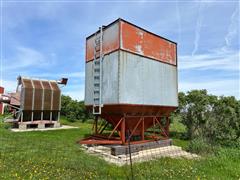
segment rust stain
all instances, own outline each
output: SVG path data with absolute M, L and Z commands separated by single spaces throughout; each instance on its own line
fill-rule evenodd
M 161 61 L 176 65 L 176 46 L 175 44 L 164 39 L 158 37 L 150 33 L 145 31 L 125 22 L 121 21 L 122 45 L 121 49 L 122 49 L 135 53 L 148 57 Z
M 117 31 L 114 29 L 111 30 L 109 27 L 105 29 L 103 33 L 103 53 L 104 55 L 114 51 L 118 49 L 119 49 L 120 45 L 119 32 L 119 26 L 117 30 Z M 94 36 L 88 39 L 87 38 L 86 45 L 86 60 L 87 62 L 93 60 L 94 58 L 94 42 L 95 38 Z M 119 23 L 116 24 L 112 26 L 118 26 Z M 99 57 L 99 51 L 97 54 L 97 57 Z M 98 48 L 100 48 L 99 46 Z M 98 34 L 99 36 L 99 33 Z
M 104 30 L 103 45 L 103 53 L 104 55 L 114 51 L 120 49 L 137 54 L 154 59 L 159 61 L 168 63 L 176 66 L 176 44 L 146 31 L 126 22 L 121 20 L 115 23 L 117 24 L 112 25 Z M 90 61 L 94 59 L 94 42 L 95 38 L 93 35 L 91 38 L 87 39 L 86 44 L 86 62 Z M 113 26 L 117 26 L 117 28 L 111 28 Z M 97 56 L 98 58 L 98 53 Z

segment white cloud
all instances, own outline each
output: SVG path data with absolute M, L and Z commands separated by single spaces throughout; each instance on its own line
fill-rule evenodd
M 3 70 L 8 71 L 17 69 L 22 68 L 24 68 L 32 66 L 36 66 L 41 67 L 48 66 L 51 64 L 53 64 L 53 58 L 47 58 L 44 54 L 39 51 L 36 50 L 36 49 L 25 47 L 17 47 L 16 50 L 16 52 L 14 56 L 9 58 L 10 59 L 5 60 L 6 63 L 4 63 Z
M 15 92 L 16 91 L 17 83 L 17 79 L 16 81 L 8 80 L 3 80 L 2 86 L 4 87 L 5 91 L 5 93 Z
M 85 73 L 84 71 L 80 71 L 78 72 L 62 73 L 48 72 L 47 74 L 46 72 L 42 73 L 33 73 L 31 72 L 27 73 L 27 75 L 32 77 L 35 78 L 41 78 L 39 79 L 44 78 L 44 79 L 61 78 L 63 77 L 68 78 L 72 78 L 83 79 L 85 77 Z
M 179 91 L 187 92 L 188 91 L 195 89 L 207 89 L 210 94 L 212 94 L 220 96 L 222 95 L 227 96 L 234 96 L 238 99 L 240 99 L 240 97 L 239 80 L 235 79 L 236 80 L 228 79 L 226 80 L 206 80 L 203 82 L 196 81 L 194 82 L 180 82 L 179 85 Z
M 233 13 L 231 17 L 231 22 L 228 28 L 228 31 L 226 36 L 225 37 L 225 41 L 227 46 L 231 46 L 232 41 L 233 41 L 235 36 L 237 36 L 239 27 L 239 6 Z
M 85 90 L 84 86 L 80 85 L 79 86 L 75 86 L 75 87 L 71 89 L 69 88 L 63 89 L 63 90 L 62 94 L 70 96 L 72 99 L 79 100 L 84 100 L 84 94 Z
M 240 69 L 239 65 L 240 61 L 239 57 L 240 55 L 240 53 L 237 51 L 229 51 L 221 50 L 217 50 L 206 54 L 202 54 L 191 56 L 192 55 L 179 56 L 179 68 L 180 70 L 193 69 L 204 70 L 208 69 L 223 70 L 235 70 L 239 71 Z
M 202 21 L 203 17 L 202 10 L 203 6 L 201 2 L 200 5 L 198 12 L 198 16 L 195 32 L 195 37 L 194 44 L 194 48 L 192 52 L 192 56 L 195 55 L 196 51 L 197 53 L 200 37 L 200 33 L 202 25 Z

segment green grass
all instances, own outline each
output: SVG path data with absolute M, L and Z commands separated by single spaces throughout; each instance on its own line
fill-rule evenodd
M 119 167 L 108 163 L 98 157 L 89 155 L 84 152 L 76 142 L 80 139 L 91 133 L 91 124 L 78 122 L 69 123 L 64 119 L 61 121 L 65 124 L 77 126 L 80 129 L 57 130 L 56 131 L 14 132 L 9 131 L 3 123 L 0 124 L 0 179 L 130 179 L 130 166 Z M 142 163 L 134 164 L 133 171 L 135 179 L 179 179 L 240 179 L 240 153 L 239 149 L 223 148 L 218 150 L 218 154 L 204 157 L 199 160 L 173 159 L 169 158 L 163 158 L 156 160 Z M 174 144 L 184 147 L 188 145 L 188 141 L 182 140 L 177 135 L 174 139 Z M 171 127 L 171 132 L 181 132 L 180 124 L 174 122 Z

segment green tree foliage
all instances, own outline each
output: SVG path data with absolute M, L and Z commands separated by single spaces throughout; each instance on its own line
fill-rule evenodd
M 91 116 L 89 112 L 87 111 L 83 101 L 79 101 L 71 99 L 71 97 L 63 95 L 62 94 L 61 103 L 61 114 L 66 117 L 69 121 L 73 121 L 80 120 L 84 121 L 90 118 L 91 118 Z
M 181 116 L 181 120 L 183 124 L 187 127 L 187 136 L 189 139 L 193 139 L 201 137 L 208 140 L 208 142 L 229 145 L 233 145 L 240 144 L 240 102 L 233 97 L 219 97 L 208 94 L 206 90 L 193 90 L 186 93 L 179 93 L 179 107 L 176 113 Z

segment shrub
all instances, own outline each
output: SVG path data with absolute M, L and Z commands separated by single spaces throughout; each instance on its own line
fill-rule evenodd
M 189 151 L 193 153 L 200 154 L 206 154 L 214 152 L 214 150 L 213 146 L 211 146 L 203 137 L 200 137 L 196 138 L 190 141 L 189 145 L 187 149 Z

